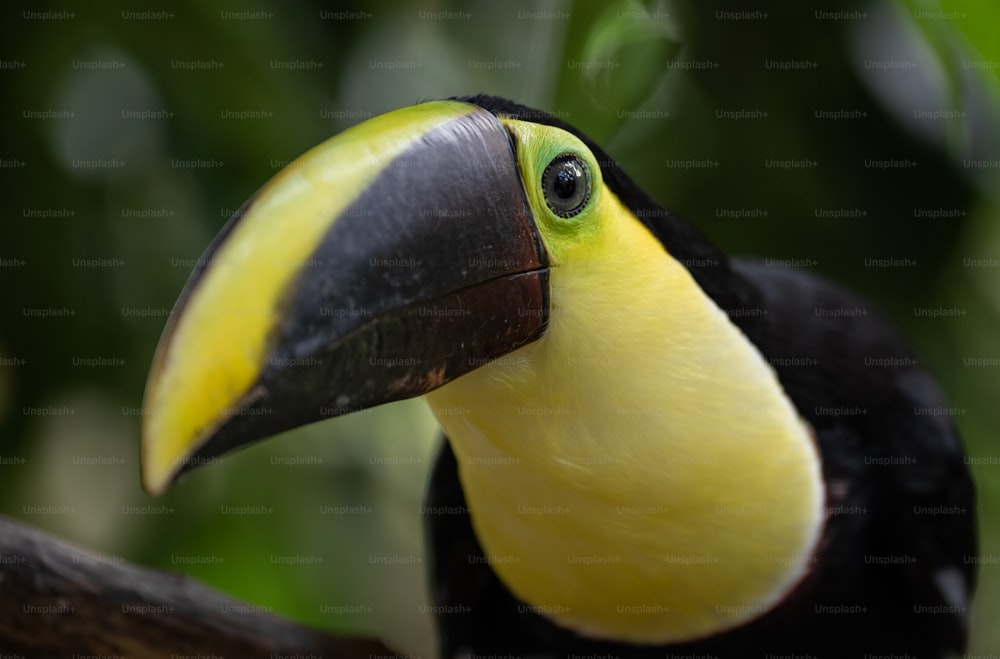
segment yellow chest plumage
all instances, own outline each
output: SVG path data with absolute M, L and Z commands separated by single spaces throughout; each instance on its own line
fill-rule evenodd
M 808 426 L 801 420 L 765 359 L 644 227 L 605 189 L 600 200 L 610 224 L 592 242 L 554 263 L 550 274 L 551 306 L 549 326 L 543 338 L 426 396 L 454 447 L 473 524 L 492 568 L 517 597 L 556 623 L 586 635 L 629 642 L 660 643 L 700 638 L 759 616 L 782 599 L 807 570 L 824 521 L 821 464 Z

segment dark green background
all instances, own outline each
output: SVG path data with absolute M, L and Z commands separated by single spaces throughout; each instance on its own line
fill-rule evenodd
M 0 81 L 3 91 L 0 372 L 0 512 L 130 561 L 186 572 L 236 595 L 321 627 L 375 632 L 411 652 L 426 653 L 432 645 L 425 609 L 419 504 L 436 430 L 419 400 L 325 423 L 245 451 L 192 476 L 162 499 L 151 500 L 139 488 L 137 454 L 141 399 L 146 371 L 165 317 L 195 260 L 232 211 L 276 171 L 307 148 L 367 117 L 422 100 L 486 91 L 554 112 L 598 140 L 659 202 L 687 217 L 728 252 L 784 259 L 835 277 L 879 302 L 900 325 L 948 392 L 973 462 L 979 490 L 983 564 L 974 615 L 974 653 L 1000 652 L 1000 578 L 1000 527 L 997 521 L 1000 334 L 1000 216 L 998 100 L 1000 96 L 1000 9 L 990 0 L 789 3 L 733 17 L 730 4 L 691 2 L 550 3 L 524 6 L 381 3 L 346 8 L 301 2 L 255 4 L 251 10 L 218 2 L 166 3 L 155 16 L 132 15 L 114 3 L 91 3 L 52 15 L 14 6 L 3 9 Z M 910 168 L 875 169 L 866 162 L 908 159 Z M 406 565 L 373 565 L 373 557 L 393 555 Z M 768 166 L 789 159 L 808 162 L 804 168 Z M 69 310 L 63 318 L 32 315 L 46 309 Z M 954 310 L 953 316 L 927 317 L 924 309 Z M 246 110 L 264 118 L 233 119 L 228 113 Z M 117 161 L 117 167 L 82 167 L 93 160 Z M 909 259 L 900 267 L 882 267 L 883 258 Z

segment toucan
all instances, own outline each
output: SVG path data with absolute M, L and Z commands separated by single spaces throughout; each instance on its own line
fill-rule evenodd
M 964 651 L 975 575 L 974 487 L 944 394 L 886 318 L 864 298 L 808 271 L 724 255 L 694 228 L 644 193 L 596 143 L 558 118 L 495 96 L 479 95 L 422 103 L 370 118 L 308 151 L 267 182 L 220 231 L 183 289 L 156 351 L 145 394 L 140 466 L 146 490 L 160 494 L 182 474 L 232 449 L 311 422 L 422 395 L 447 436 L 432 468 L 425 503 L 433 602 L 443 657 L 739 657 L 947 657 Z

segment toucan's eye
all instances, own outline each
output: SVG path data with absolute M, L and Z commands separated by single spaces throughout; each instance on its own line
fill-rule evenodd
M 589 200 L 591 189 L 590 173 L 586 164 L 578 157 L 569 153 L 554 158 L 545 169 L 542 176 L 542 188 L 546 203 L 553 212 L 560 217 L 569 218 L 579 213 Z

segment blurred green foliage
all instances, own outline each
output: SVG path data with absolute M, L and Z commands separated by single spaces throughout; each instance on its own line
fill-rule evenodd
M 3 106 L 0 349 L 0 510 L 92 548 L 150 565 L 183 571 L 245 599 L 321 627 L 373 632 L 413 653 L 434 647 L 425 602 L 419 503 L 435 443 L 436 425 L 418 400 L 320 424 L 227 458 L 222 465 L 193 474 L 163 499 L 150 500 L 139 490 L 137 446 L 145 372 L 167 313 L 197 257 L 234 209 L 291 158 L 342 129 L 381 112 L 423 100 L 486 91 L 552 111 L 597 139 L 657 200 L 688 218 L 728 252 L 791 259 L 841 280 L 879 302 L 905 331 L 954 401 L 980 491 L 981 551 L 995 562 L 983 565 L 974 616 L 974 653 L 1000 651 L 1000 629 L 987 623 L 1000 613 L 998 489 L 1000 270 L 969 264 L 1000 256 L 998 100 L 1000 96 L 1000 8 L 991 0 L 790 3 L 731 16 L 725 3 L 684 1 L 592 3 L 428 3 L 420 9 L 398 0 L 347 10 L 305 1 L 260 4 L 247 13 L 217 1 L 176 3 L 145 15 L 102 1 L 72 10 L 9 9 L 3 25 Z M 413 558 L 390 569 L 370 562 L 376 554 Z M 867 161 L 910 159 L 913 168 L 873 168 Z M 959 315 L 928 319 L 915 308 L 959 309 Z M 910 268 L 873 267 L 884 257 L 909 258 Z M 766 164 L 789 159 L 811 163 L 790 169 Z

